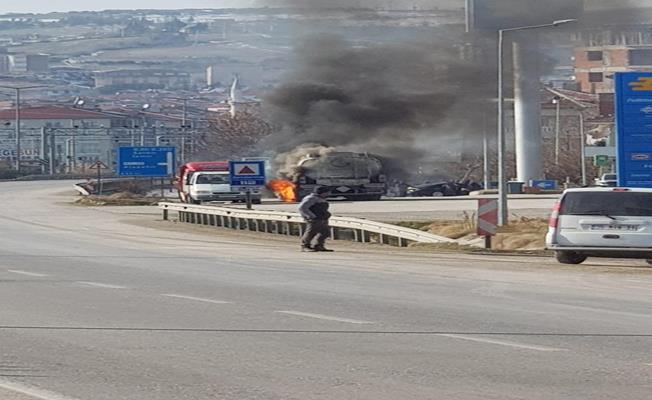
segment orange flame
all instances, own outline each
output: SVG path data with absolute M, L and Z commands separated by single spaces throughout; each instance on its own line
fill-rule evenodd
M 282 201 L 289 203 L 296 202 L 297 200 L 297 196 L 296 191 L 297 185 L 287 180 L 277 179 L 273 179 L 268 182 L 267 185 L 268 188 L 273 191 L 280 197 Z

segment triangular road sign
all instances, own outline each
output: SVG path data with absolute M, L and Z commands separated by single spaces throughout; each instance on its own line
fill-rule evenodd
M 238 173 L 238 175 L 256 175 L 256 172 L 253 170 L 247 165 L 245 165 Z
M 87 168 L 92 169 L 108 169 L 108 167 L 102 162 L 98 160 L 90 166 Z

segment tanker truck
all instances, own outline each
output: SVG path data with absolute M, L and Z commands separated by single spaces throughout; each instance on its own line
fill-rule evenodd
M 381 161 L 377 158 L 365 153 L 339 152 L 331 152 L 319 155 L 306 155 L 298 162 L 294 179 L 296 185 L 296 193 L 299 200 L 311 193 L 318 186 L 328 187 L 331 191 L 330 197 L 336 198 L 341 197 L 351 200 L 380 200 L 386 191 L 386 180 Z

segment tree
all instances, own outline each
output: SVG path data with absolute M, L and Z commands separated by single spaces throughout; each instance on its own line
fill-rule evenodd
M 273 131 L 272 125 L 266 121 L 253 109 L 250 109 L 239 112 L 233 117 L 229 114 L 220 115 L 212 120 L 206 133 L 202 139 L 202 149 L 199 153 L 203 158 L 222 159 L 230 159 L 256 155 L 256 145 L 264 138 L 270 135 Z

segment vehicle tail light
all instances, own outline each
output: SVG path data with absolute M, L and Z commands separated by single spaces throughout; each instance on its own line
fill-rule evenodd
M 631 190 L 627 188 L 616 188 L 612 190 L 614 191 L 612 192 L 628 192 Z
M 552 228 L 558 228 L 559 223 L 559 219 L 561 207 L 561 201 L 559 201 L 555 203 L 555 204 L 552 211 L 549 222 L 549 227 Z

